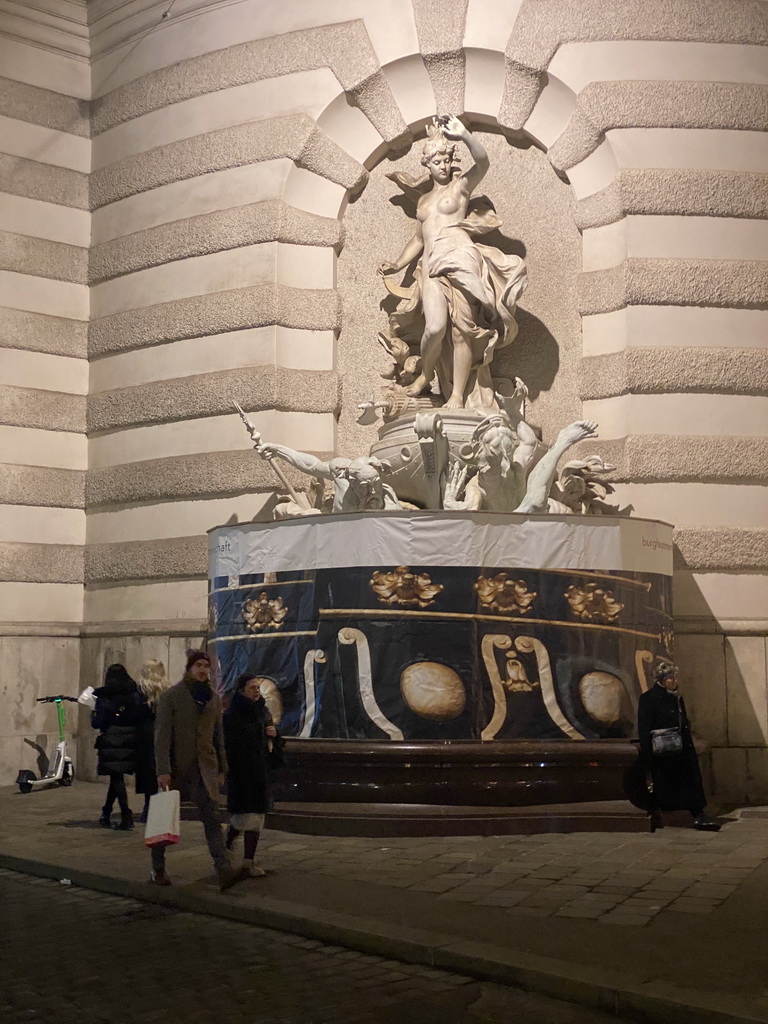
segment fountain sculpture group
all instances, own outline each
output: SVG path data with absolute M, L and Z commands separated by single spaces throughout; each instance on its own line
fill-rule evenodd
M 393 361 L 380 394 L 358 407 L 363 425 L 378 421 L 378 437 L 366 456 L 324 459 L 263 439 L 238 405 L 258 455 L 271 465 L 279 482 L 272 522 L 219 528 L 211 532 L 210 635 L 225 687 L 245 668 L 258 673 L 284 733 L 296 737 L 297 770 L 285 787 L 296 800 L 374 800 L 404 803 L 544 804 L 574 798 L 618 796 L 615 767 L 628 761 L 637 698 L 655 658 L 671 654 L 671 529 L 665 524 L 628 518 L 629 510 L 609 504 L 611 467 L 595 455 L 559 463 L 572 446 L 596 436 L 597 423 L 582 419 L 564 427 L 549 446 L 526 418 L 526 383 L 494 378 L 494 357 L 517 336 L 516 309 L 527 283 L 526 264 L 481 240 L 501 224 L 488 198 L 474 195 L 489 168 L 486 150 L 456 117 L 434 118 L 424 146 L 421 177 L 389 174 L 415 206 L 415 231 L 397 260 L 378 266 L 387 291 L 397 301 L 378 340 Z M 474 164 L 463 173 L 457 165 L 457 143 L 466 145 Z M 294 488 L 282 467 L 287 463 L 310 479 Z M 624 741 L 611 762 L 606 741 Z M 602 741 L 601 755 L 585 747 Z

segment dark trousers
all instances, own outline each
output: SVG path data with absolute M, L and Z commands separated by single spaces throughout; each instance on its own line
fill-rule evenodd
M 109 785 L 103 811 L 104 816 L 108 818 L 111 813 L 114 804 L 116 800 L 123 816 L 131 814 L 128 802 L 125 780 L 123 773 L 109 773 Z
M 225 845 L 221 827 L 218 822 L 218 810 L 216 802 L 211 797 L 198 772 L 189 782 L 187 790 L 187 795 L 197 808 L 204 830 L 208 848 L 216 870 L 221 871 L 229 868 L 230 864 Z M 165 847 L 151 847 L 152 869 L 156 871 L 165 871 Z

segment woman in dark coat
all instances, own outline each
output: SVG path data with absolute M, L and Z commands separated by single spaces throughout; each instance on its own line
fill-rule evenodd
M 652 780 L 652 803 L 651 808 L 654 826 L 659 822 L 658 811 L 688 810 L 694 818 L 694 827 L 700 830 L 718 831 L 721 826 L 705 813 L 706 800 L 700 770 L 684 702 L 678 688 L 677 667 L 669 663 L 661 663 L 655 675 L 655 686 L 640 695 L 638 707 L 638 728 L 641 764 Z M 653 732 L 662 729 L 678 729 L 683 749 L 672 753 L 653 753 Z
M 244 868 L 251 876 L 260 877 L 266 875 L 264 869 L 254 864 L 255 852 L 266 813 L 272 806 L 269 777 L 270 745 L 280 743 L 271 715 L 261 694 L 258 678 L 246 672 L 237 679 L 235 691 L 230 705 L 223 715 L 223 728 L 228 770 L 227 782 L 228 793 L 227 806 L 230 813 L 230 822 L 226 842 L 227 848 L 231 850 L 238 836 L 244 832 Z
M 101 731 L 96 743 L 98 754 L 97 774 L 109 776 L 109 786 L 106 799 L 99 822 L 102 827 L 110 828 L 112 808 L 116 799 L 121 810 L 121 821 L 117 828 L 123 830 L 132 830 L 134 826 L 132 813 L 128 803 L 124 776 L 135 772 L 139 735 L 138 731 L 141 715 L 141 703 L 136 684 L 122 665 L 114 664 L 107 669 L 104 686 L 95 690 L 96 704 L 91 717 L 92 727 Z

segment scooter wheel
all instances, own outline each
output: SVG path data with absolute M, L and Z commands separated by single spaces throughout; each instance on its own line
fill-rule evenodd
M 37 779 L 35 773 L 29 770 L 20 771 L 16 781 L 22 794 L 31 792 L 33 788 L 33 784 Z
M 62 776 L 58 781 L 59 786 L 66 787 L 71 786 L 74 780 L 74 772 L 71 764 L 65 764 Z

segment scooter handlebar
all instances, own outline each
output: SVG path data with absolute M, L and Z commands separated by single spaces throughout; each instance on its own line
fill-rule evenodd
M 57 695 L 53 696 L 49 696 L 41 698 L 37 698 L 35 702 L 49 702 L 64 701 L 77 702 L 79 698 L 62 695 Z

